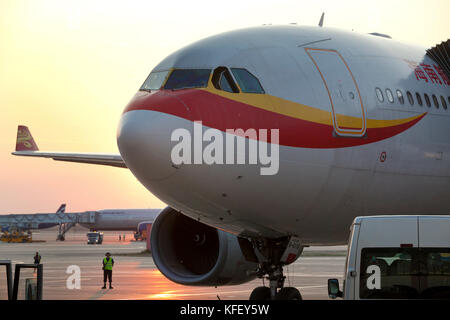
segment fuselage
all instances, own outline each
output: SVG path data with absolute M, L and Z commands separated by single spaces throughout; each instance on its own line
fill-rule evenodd
M 265 26 L 234 31 L 204 39 L 173 53 L 156 66 L 152 73 L 167 71 L 168 82 L 174 70 L 211 70 L 207 84 L 193 88 L 166 89 L 163 84 L 161 88 L 138 92 L 126 107 L 118 128 L 118 146 L 126 165 L 147 189 L 171 207 L 201 222 L 238 235 L 272 238 L 295 234 L 306 244 L 332 244 L 345 243 L 352 220 L 357 216 L 385 214 L 448 214 L 450 210 L 450 140 L 450 84 L 435 62 L 426 55 L 426 49 L 400 43 L 392 39 L 327 28 L 288 26 Z M 176 129 L 184 129 L 196 136 L 200 120 L 202 132 L 212 128 L 226 139 L 228 129 L 278 129 L 279 164 L 275 174 L 261 175 L 261 164 L 174 164 L 172 154 L 175 143 L 172 134 Z M 246 93 L 233 69 L 246 70 L 258 80 L 264 91 Z M 219 87 L 213 80 L 220 66 L 237 83 L 235 92 Z
M 83 226 L 92 230 L 101 231 L 137 231 L 139 223 L 146 221 L 154 221 L 161 210 L 159 209 L 109 209 L 105 210 L 100 210 L 95 213 L 95 223 L 79 223 Z

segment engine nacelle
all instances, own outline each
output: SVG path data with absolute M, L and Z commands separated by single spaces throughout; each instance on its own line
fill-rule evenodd
M 245 283 L 256 277 L 248 274 L 247 271 L 255 271 L 257 263 L 246 261 L 236 236 L 214 228 L 192 219 L 180 213 L 171 207 L 167 207 L 159 214 L 152 227 L 151 236 L 151 247 L 153 259 L 157 267 L 166 277 L 175 282 L 186 285 L 203 285 L 207 286 L 230 285 Z

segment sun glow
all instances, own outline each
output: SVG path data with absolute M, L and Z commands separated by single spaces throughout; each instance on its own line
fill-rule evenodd
M 0 168 L 1 196 L 0 213 L 52 212 L 62 200 L 68 204 L 68 212 L 109 208 L 157 208 L 165 205 L 142 186 L 128 170 L 99 166 L 56 162 L 45 159 L 18 158 L 10 155 L 15 143 L 17 124 L 28 125 L 41 150 L 118 153 L 116 142 L 116 129 L 123 109 L 157 63 L 175 50 L 207 36 L 235 29 L 266 24 L 287 24 L 293 22 L 305 25 L 317 25 L 322 11 L 326 11 L 324 26 L 340 28 L 366 33 L 374 31 L 389 34 L 396 40 L 416 43 L 428 47 L 447 39 L 450 22 L 446 15 L 450 10 L 450 2 L 444 0 L 418 1 L 378 1 L 376 5 L 361 1 L 317 1 L 309 3 L 290 0 L 272 1 L 230 1 L 226 7 L 215 1 L 173 1 L 169 2 L 141 1 L 126 2 L 116 1 L 1 0 L 0 5 L 0 102 L 2 109 L 0 132 Z

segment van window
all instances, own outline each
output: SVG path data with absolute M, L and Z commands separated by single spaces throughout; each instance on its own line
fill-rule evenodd
M 161 71 L 159 72 L 151 72 L 143 84 L 140 89 L 142 91 L 159 90 L 163 84 L 166 79 L 168 74 L 169 74 L 169 71 Z
M 168 89 L 175 90 L 180 89 L 193 88 L 206 87 L 208 83 L 209 77 L 211 70 L 207 69 L 177 69 L 173 70 L 164 86 L 164 89 Z
M 435 299 L 450 298 L 450 248 L 365 248 L 361 250 L 360 281 L 360 298 L 369 299 Z
M 259 94 L 265 93 L 265 92 L 261 85 L 259 81 L 255 76 L 245 69 L 241 68 L 231 68 L 231 72 L 232 72 L 242 92 L 249 93 L 261 93 Z

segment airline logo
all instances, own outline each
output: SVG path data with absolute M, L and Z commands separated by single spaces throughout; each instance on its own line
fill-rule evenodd
M 19 126 L 18 129 L 17 134 L 16 147 L 16 151 L 36 151 L 39 149 L 38 148 L 34 140 L 29 131 L 28 127 L 24 126 Z
M 426 83 L 444 85 L 450 86 L 450 80 L 439 66 L 433 64 L 433 67 L 430 65 L 422 63 L 420 65 L 416 62 L 408 60 L 404 60 L 414 72 L 417 81 L 425 81 Z

